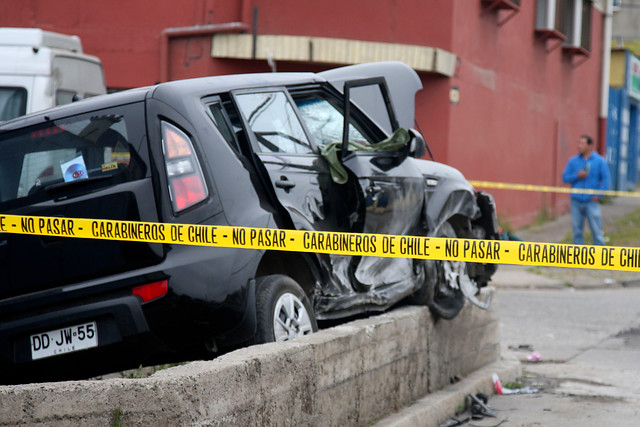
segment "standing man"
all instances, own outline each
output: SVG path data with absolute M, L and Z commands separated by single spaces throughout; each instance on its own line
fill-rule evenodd
M 569 159 L 562 177 L 565 183 L 571 184 L 572 188 L 579 189 L 608 190 L 610 180 L 608 167 L 604 158 L 594 151 L 593 139 L 589 136 L 583 134 L 578 141 L 578 154 Z M 600 205 L 601 195 L 571 193 L 571 214 L 573 225 L 573 244 L 584 244 L 583 230 L 585 216 L 588 222 L 593 238 L 593 245 L 605 245 L 602 229 L 602 219 Z

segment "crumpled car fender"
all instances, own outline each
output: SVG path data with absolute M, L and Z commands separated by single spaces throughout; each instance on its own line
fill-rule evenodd
M 475 190 L 458 170 L 449 166 L 428 160 L 414 159 L 416 166 L 421 172 L 425 178 L 425 216 L 429 235 L 435 233 L 444 223 L 454 216 L 461 215 L 472 220 L 478 217 L 481 213 L 475 199 Z

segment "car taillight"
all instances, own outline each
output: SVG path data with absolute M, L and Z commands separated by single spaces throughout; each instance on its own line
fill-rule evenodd
M 161 124 L 164 154 L 169 186 L 174 212 L 178 212 L 194 205 L 205 199 L 208 193 L 203 174 L 190 139 L 186 134 L 172 124 L 163 121 Z
M 142 300 L 142 302 L 147 302 L 152 300 L 163 296 L 167 294 L 168 290 L 168 280 L 164 280 L 139 286 L 133 288 L 133 295 L 139 296 Z

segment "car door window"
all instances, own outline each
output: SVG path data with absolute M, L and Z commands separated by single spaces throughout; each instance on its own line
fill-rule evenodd
M 295 101 L 304 122 L 313 138 L 316 145 L 323 147 L 333 142 L 340 142 L 342 137 L 344 118 L 342 113 L 327 100 L 314 95 L 313 97 L 298 98 Z M 349 125 L 349 141 L 367 145 L 371 145 L 374 141 L 367 138 L 352 124 Z M 352 145 L 350 151 L 355 149 Z
M 235 133 L 230 123 L 220 102 L 215 102 L 208 106 L 211 116 L 210 116 L 219 132 L 220 132 L 229 145 L 236 151 L 239 152 L 240 150 L 235 137 Z
M 297 154 L 312 153 L 312 147 L 294 110 L 286 95 L 283 91 L 272 91 L 274 92 L 246 93 L 236 95 L 236 101 L 240 110 L 256 137 L 259 151 L 264 152 Z

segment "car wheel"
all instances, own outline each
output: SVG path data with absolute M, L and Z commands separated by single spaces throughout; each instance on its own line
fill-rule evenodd
M 460 285 L 460 280 L 472 280 L 462 275 L 468 275 L 465 261 L 458 261 L 429 260 L 424 263 L 425 267 L 425 280 L 423 286 L 411 296 L 411 300 L 415 303 L 428 306 L 431 312 L 438 317 L 446 319 L 451 319 L 457 316 L 463 307 L 465 302 L 465 298 L 461 290 Z M 436 236 L 438 237 L 457 238 L 456 234 L 451 224 L 445 223 Z
M 256 311 L 257 315 L 257 326 L 256 343 L 262 343 L 288 340 L 315 332 L 318 328 L 314 313 L 308 298 L 302 288 L 290 277 L 282 275 L 271 275 L 257 279 Z

